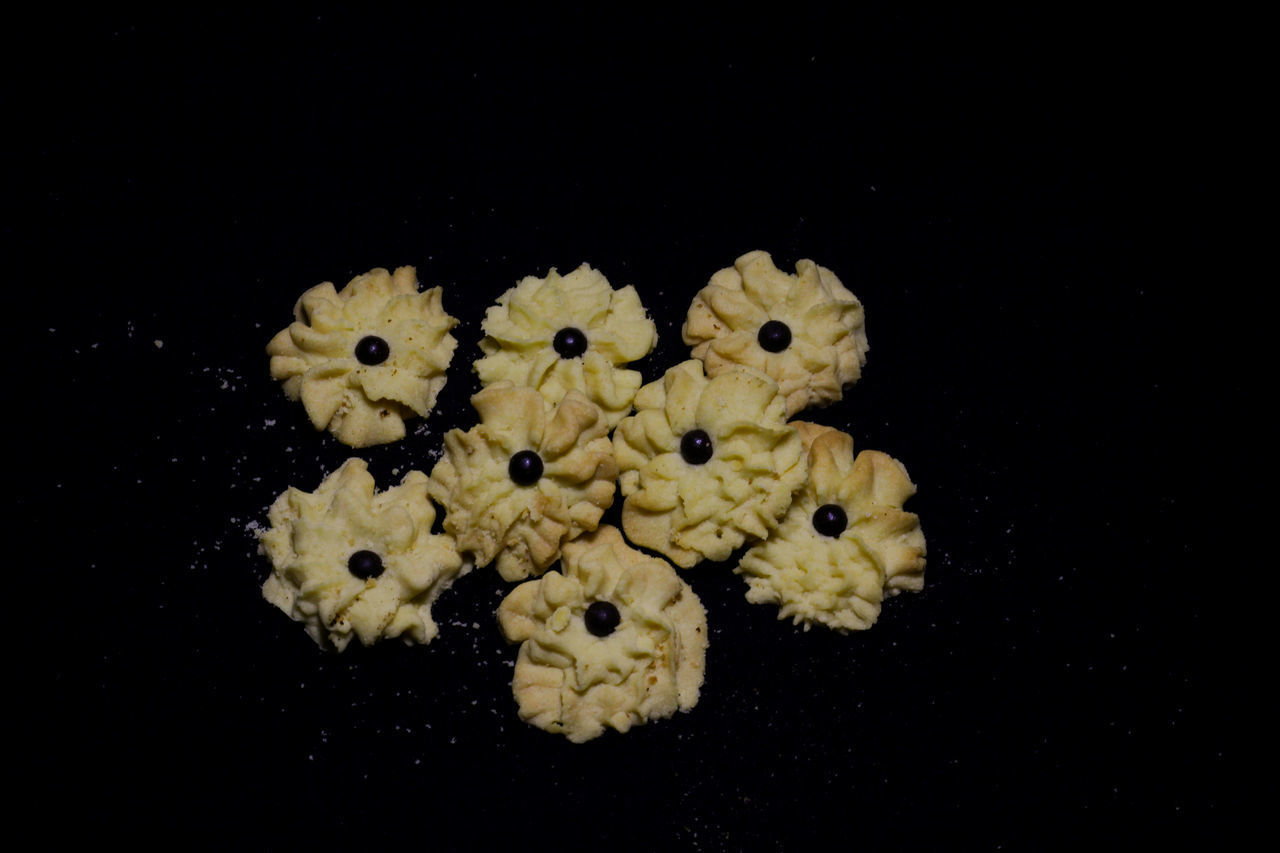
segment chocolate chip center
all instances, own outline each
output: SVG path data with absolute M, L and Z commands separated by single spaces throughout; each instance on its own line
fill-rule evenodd
M 758 343 L 765 350 L 772 353 L 781 352 L 789 346 L 792 336 L 791 331 L 785 323 L 775 320 L 769 320 L 758 329 Z
M 586 336 L 582 331 L 574 327 L 565 327 L 557 332 L 553 340 L 553 347 L 561 357 L 567 359 L 579 357 L 586 351 L 588 345 Z
M 684 434 L 681 439 L 680 446 L 680 452 L 685 461 L 691 464 L 700 465 L 709 461 L 713 454 L 713 446 L 710 436 L 704 431 L 700 429 L 694 429 Z
M 389 345 L 385 339 L 374 335 L 364 336 L 355 346 L 355 355 L 357 360 L 366 365 L 376 365 L 385 361 L 389 356 Z
M 347 566 L 350 573 L 361 579 L 368 579 L 379 576 L 384 570 L 382 559 L 376 552 L 369 550 L 360 550 L 355 552 L 349 557 Z
M 847 526 L 847 516 L 843 508 L 835 504 L 824 504 L 815 511 L 812 520 L 814 529 L 823 536 L 836 537 L 843 533 Z
M 587 609 L 584 614 L 584 623 L 589 632 L 598 637 L 604 637 L 613 632 L 620 622 L 620 615 L 615 605 L 607 601 L 595 601 Z
M 544 467 L 541 459 L 537 453 L 531 450 L 524 450 L 518 452 L 511 457 L 508 469 L 511 480 L 520 486 L 528 486 L 537 482 L 543 474 Z

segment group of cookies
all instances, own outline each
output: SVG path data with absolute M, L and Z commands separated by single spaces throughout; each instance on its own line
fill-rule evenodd
M 427 644 L 438 632 L 430 606 L 455 578 L 492 564 L 505 582 L 520 582 L 499 605 L 497 619 L 508 641 L 520 644 L 512 686 L 521 719 L 579 742 L 693 707 L 699 697 L 707 644 L 706 611 L 676 569 L 724 559 L 749 544 L 735 571 L 747 578 L 749 602 L 778 604 L 781 617 L 843 631 L 870 628 L 885 597 L 922 588 L 926 545 L 916 516 L 902 508 L 915 489 L 902 465 L 884 453 L 855 449 L 848 433 L 791 418 L 806 408 L 831 404 L 859 377 L 868 352 L 862 305 L 831 271 L 802 259 L 793 275 L 777 269 L 768 253 L 755 250 L 714 275 L 690 305 L 681 333 L 693 356 L 648 384 L 628 365 L 652 352 L 657 332 L 633 285 L 616 289 L 586 264 L 565 276 L 525 277 L 486 311 L 476 370 L 483 388 L 471 398 L 479 422 L 445 434 L 443 454 L 429 475 L 411 470 L 399 485 L 379 492 L 363 460 L 351 457 L 311 492 L 290 487 L 273 503 L 259 544 L 273 565 L 262 594 L 303 626 L 318 644 L 341 651 L 355 635 L 366 646 L 386 636 Z M 413 268 L 360 275 L 339 291 L 327 282 L 305 292 L 295 306 L 295 320 L 268 344 L 272 374 L 316 426 L 357 449 L 403 438 L 406 419 L 431 412 L 457 345 L 439 286 L 421 293 Z M 622 531 L 600 523 L 620 487 Z M 438 505 L 444 512 L 441 533 L 434 533 Z

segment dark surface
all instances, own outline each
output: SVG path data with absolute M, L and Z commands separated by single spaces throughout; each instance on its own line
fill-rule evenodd
M 66 805 L 101 838 L 237 837 L 255 847 L 368 833 L 445 849 L 502 842 L 600 849 L 793 849 L 831 833 L 858 849 L 1040 849 L 1045 840 L 1172 839 L 1189 844 L 1214 836 L 1230 804 L 1218 603 L 1191 576 L 1207 553 L 1186 534 L 1198 521 L 1182 459 L 1218 404 L 1241 390 L 1188 358 L 1180 278 L 1208 253 L 1206 233 L 1162 227 L 1209 188 L 1195 171 L 1168 182 L 1162 167 L 1175 154 L 1150 144 L 1205 99 L 1191 66 L 1167 61 L 1146 29 L 1115 25 L 1102 32 L 1064 20 L 683 21 L 539 18 L 269 18 L 100 16 L 6 33 L 6 256 L 17 264 L 10 306 L 28 300 L 17 401 L 45 473 L 10 503 L 52 556 L 27 578 L 40 596 L 32 701 L 21 790 L 57 815 Z M 269 378 L 264 348 L 305 288 L 382 266 L 415 265 L 425 285 L 442 285 L 460 345 L 436 413 L 402 442 L 361 452 L 382 485 L 437 458 L 445 429 L 470 426 L 482 311 L 520 277 L 590 262 L 618 285 L 634 283 L 659 325 L 661 346 L 639 365 L 648 381 L 688 354 L 678 335 L 685 307 L 711 273 L 758 247 L 786 266 L 805 256 L 835 270 L 866 305 L 871 350 L 864 377 L 837 407 L 805 413 L 908 465 L 930 553 L 924 593 L 891 600 L 874 629 L 851 637 L 798 629 L 746 601 L 730 562 L 684 572 L 709 610 L 711 641 L 702 700 L 691 713 L 577 746 L 519 722 L 508 688 L 514 651 L 503 643 L 492 613 L 506 586 L 491 569 L 466 576 L 435 607 L 442 634 L 426 648 L 391 643 L 326 655 L 258 593 L 268 569 L 250 530 L 285 486 L 313 487 L 352 451 L 314 430 Z

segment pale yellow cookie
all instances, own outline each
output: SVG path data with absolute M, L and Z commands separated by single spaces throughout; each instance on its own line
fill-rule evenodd
M 692 359 L 670 368 L 664 377 L 641 388 L 634 401 L 638 412 L 619 423 L 613 438 L 620 473 L 620 487 L 625 499 L 621 520 L 627 537 L 635 544 L 658 551 L 685 569 L 705 559 L 723 560 L 749 539 L 763 538 L 777 523 L 806 477 L 806 458 L 798 433 L 785 422 L 784 401 L 772 379 L 748 368 L 735 368 L 708 379 L 699 360 Z
M 705 655 L 708 643 L 706 613 L 697 596 L 666 562 L 628 547 L 617 529 L 607 525 L 564 546 L 561 572 L 553 570 L 514 589 L 499 606 L 498 619 L 508 641 L 521 643 L 512 684 L 520 718 L 535 726 L 564 735 L 578 744 L 600 735 L 606 726 L 625 733 L 633 726 L 691 709 L 698 700 L 705 670 Z
M 281 381 L 288 398 L 301 401 L 316 430 L 328 429 L 339 441 L 356 448 L 396 441 L 405 435 L 405 418 L 428 415 L 446 381 L 446 372 L 457 344 L 450 331 L 458 321 L 444 311 L 439 286 L 420 293 L 414 267 L 404 266 L 392 273 L 380 268 L 354 278 L 339 292 L 330 281 L 307 290 L 295 304 L 295 321 L 269 341 L 271 377 Z
M 833 428 L 797 421 L 791 424 L 797 428 L 808 450 L 809 478 L 780 525 L 763 541 L 746 551 L 736 572 L 747 576 L 749 602 L 779 604 L 779 618 L 792 618 L 794 624 L 821 624 L 842 632 L 869 628 L 878 618 L 883 598 L 905 590 L 918 591 L 923 588 L 926 546 L 917 515 L 903 510 L 903 504 L 916 490 L 902 464 L 886 454 L 866 449 L 854 456 L 852 437 Z
M 343 651 L 354 635 L 367 646 L 384 637 L 400 637 L 409 643 L 427 643 L 439 633 L 431 615 L 431 605 L 456 577 L 470 570 L 450 536 L 430 534 L 437 513 L 428 496 L 426 474 L 411 470 L 398 486 L 379 493 L 364 461 L 353 457 L 322 481 L 314 493 L 291 488 L 280 495 L 269 510 L 270 527 L 259 535 L 259 550 L 270 558 L 273 570 L 261 589 L 265 599 L 305 626 L 306 631 L 319 646 Z
M 776 380 L 785 399 L 788 418 L 808 406 L 825 406 L 842 398 L 844 387 L 859 380 L 868 349 L 862 305 L 831 271 L 807 259 L 797 262 L 795 276 L 778 270 L 767 252 L 755 250 L 736 259 L 734 267 L 718 271 L 694 299 L 682 328 L 683 341 L 691 346 L 693 356 L 704 361 L 708 374 L 714 376 L 737 365 L 759 369 Z
M 473 365 L 483 385 L 501 381 L 536 387 L 549 404 L 558 403 L 569 390 L 576 390 L 601 407 L 610 428 L 630 412 L 634 396 L 642 381 L 641 373 L 621 366 L 646 356 L 657 343 L 656 330 L 632 285 L 614 290 L 604 275 L 586 264 L 562 277 L 553 268 L 545 279 L 528 276 L 506 292 L 487 311 L 482 326 L 485 336 L 479 344 L 485 355 Z
M 578 392 L 569 390 L 557 405 L 549 407 L 536 389 L 500 381 L 483 389 L 471 398 L 481 422 L 467 431 L 453 429 L 445 435 L 445 453 L 432 471 L 431 496 L 447 509 L 443 527 L 457 538 L 459 549 L 473 554 L 477 565 L 487 565 L 496 559 L 498 573 L 509 582 L 540 574 L 560 556 L 561 545 L 596 527 L 605 509 L 612 505 L 617 471 L 607 423 L 600 409 Z

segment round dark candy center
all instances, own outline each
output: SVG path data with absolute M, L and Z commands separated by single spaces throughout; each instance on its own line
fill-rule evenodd
M 587 338 L 581 330 L 573 327 L 565 327 L 558 331 L 554 337 L 553 342 L 554 349 L 564 359 L 580 357 L 587 349 Z
M 769 352 L 775 353 L 783 351 L 789 346 L 792 337 L 790 328 L 784 323 L 776 320 L 770 320 L 763 324 L 758 331 L 758 342 L 763 349 Z
M 361 579 L 368 579 L 379 576 L 384 568 L 382 560 L 378 554 L 369 550 L 358 550 L 350 556 L 348 562 L 348 570 L 355 576 Z
M 531 450 L 524 450 L 518 452 L 511 457 L 509 464 L 509 475 L 512 481 L 521 486 L 528 486 L 537 482 L 543 473 L 543 462 L 537 453 Z
M 364 365 L 376 365 L 385 361 L 389 355 L 389 345 L 383 338 L 373 335 L 363 337 L 356 345 L 355 350 L 356 358 Z
M 595 601 L 587 609 L 584 614 L 584 622 L 589 632 L 598 637 L 604 637 L 613 632 L 620 622 L 620 615 L 615 605 L 607 601 Z
M 713 449 L 711 438 L 706 432 L 700 429 L 694 429 L 684 434 L 681 439 L 680 452 L 685 461 L 691 464 L 700 465 L 705 463 L 712 457 Z
M 812 521 L 815 530 L 824 536 L 833 537 L 839 536 L 847 527 L 847 516 L 843 508 L 835 504 L 826 504 L 819 507 L 814 513 Z

